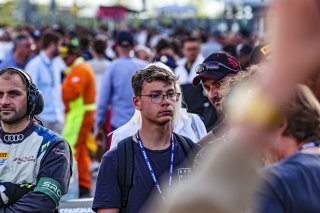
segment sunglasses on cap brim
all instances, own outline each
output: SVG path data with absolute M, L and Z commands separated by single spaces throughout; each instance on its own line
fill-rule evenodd
M 199 74 L 200 74 L 205 71 L 218 71 L 220 67 L 223 67 L 231 72 L 238 72 L 241 70 L 236 70 L 229 67 L 221 63 L 213 61 L 208 61 L 210 62 L 203 63 L 198 65 L 195 69 L 196 73 Z

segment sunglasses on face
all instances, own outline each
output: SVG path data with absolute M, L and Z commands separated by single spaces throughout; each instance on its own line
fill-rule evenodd
M 213 61 L 211 61 L 201 64 L 198 65 L 195 70 L 197 74 L 200 74 L 205 71 L 218 71 L 220 67 L 224 67 L 225 68 L 232 72 L 238 72 L 239 70 L 232 69 L 229 67 L 221 63 Z

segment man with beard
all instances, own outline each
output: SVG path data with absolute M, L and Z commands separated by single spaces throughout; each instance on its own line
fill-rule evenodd
M 234 75 L 241 71 L 240 63 L 233 57 L 225 53 L 213 53 L 206 58 L 203 63 L 198 65 L 195 70 L 198 75 L 193 79 L 193 85 L 196 86 L 201 82 L 204 89 L 204 91 L 212 105 L 214 106 L 218 113 L 218 120 L 216 123 L 214 128 L 203 138 L 196 143 L 204 145 L 213 140 L 223 136 L 225 127 L 224 116 L 222 112 L 222 106 L 221 99 L 219 95 L 220 86 L 229 76 Z
M 26 72 L 28 72 L 33 80 L 35 85 L 43 92 L 44 98 L 45 107 L 43 113 L 39 117 L 45 126 L 50 129 L 59 134 L 63 133 L 62 132 L 64 121 L 64 107 L 62 99 L 61 78 L 61 73 L 65 66 L 62 60 L 58 57 L 60 48 L 63 41 L 59 34 L 55 33 L 56 32 L 46 31 L 41 39 L 41 43 L 42 49 L 38 55 L 27 64 L 26 68 Z
M 0 71 L 0 118 L 1 122 L 0 135 L 0 212 L 56 212 L 61 196 L 67 192 L 71 174 L 72 157 L 71 150 L 67 142 L 57 134 L 42 126 L 33 120 L 34 116 L 41 113 L 44 105 L 43 101 L 43 97 L 41 93 L 32 82 L 31 78 L 24 72 L 15 68 L 6 68 Z

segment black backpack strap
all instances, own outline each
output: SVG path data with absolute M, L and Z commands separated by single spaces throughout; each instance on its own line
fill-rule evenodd
M 197 154 L 199 150 L 200 149 L 196 149 L 195 150 L 196 146 L 192 141 L 192 140 L 188 138 L 175 133 L 174 134 L 181 146 L 184 152 L 192 166 L 195 157 Z
M 132 137 L 131 136 L 119 142 L 117 146 L 117 165 L 118 183 L 120 188 L 121 196 L 121 207 L 120 211 L 121 213 L 125 213 L 126 211 L 128 199 L 129 192 L 132 184 L 133 175 L 134 159 L 134 154 Z

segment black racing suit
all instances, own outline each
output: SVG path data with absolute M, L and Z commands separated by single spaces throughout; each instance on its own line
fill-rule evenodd
M 72 171 L 72 153 L 69 145 L 65 140 L 55 133 L 32 121 L 24 131 L 12 134 L 6 133 L 0 128 L 0 192 L 2 188 L 0 199 L 0 213 L 5 212 L 57 212 L 57 208 L 61 196 L 67 192 Z

